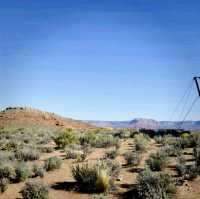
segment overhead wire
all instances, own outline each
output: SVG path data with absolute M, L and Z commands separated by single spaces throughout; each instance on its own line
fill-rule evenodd
M 184 93 L 176 105 L 170 116 L 169 122 L 170 121 L 173 119 L 173 118 L 175 114 L 175 112 L 176 114 L 178 110 L 183 101 L 184 101 L 185 97 L 189 95 L 188 92 L 191 92 L 193 84 L 193 81 L 190 81 L 189 85 L 186 89 Z
M 193 107 L 196 103 L 199 97 L 200 96 L 196 96 L 193 101 L 191 105 L 185 115 L 184 115 L 183 119 L 180 124 L 180 130 L 183 126 L 183 125 L 186 120 L 186 119 L 192 110 Z

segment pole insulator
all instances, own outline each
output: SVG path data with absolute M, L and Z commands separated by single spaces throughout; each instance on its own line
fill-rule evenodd
M 194 79 L 197 89 L 198 94 L 200 98 L 200 88 L 199 84 L 198 79 L 200 79 L 200 77 L 195 77 L 192 79 Z

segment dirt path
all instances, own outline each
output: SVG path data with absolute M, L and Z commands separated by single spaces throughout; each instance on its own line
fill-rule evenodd
M 122 162 L 122 169 L 120 173 L 121 179 L 120 181 L 116 183 L 118 185 L 120 194 L 124 193 L 130 189 L 136 182 L 137 176 L 139 171 L 145 168 L 146 161 L 149 157 L 150 154 L 158 150 L 158 147 L 153 139 L 151 139 L 149 143 L 149 147 L 148 147 L 147 151 L 142 154 L 142 158 L 139 166 L 135 167 L 127 167 L 125 164 L 126 162 L 123 156 L 121 156 L 117 157 L 117 159 L 121 164 Z M 121 151 L 124 153 L 122 154 L 130 152 L 133 148 L 134 144 L 134 140 L 132 139 L 128 139 L 123 142 L 121 146 Z

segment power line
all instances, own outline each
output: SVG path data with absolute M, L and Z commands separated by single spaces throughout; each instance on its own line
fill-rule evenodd
M 197 101 L 199 97 L 197 96 L 193 101 L 189 109 L 186 113 L 181 123 L 180 124 L 180 129 L 183 125 L 183 124 L 185 121 L 187 117 L 190 113 L 191 112 L 193 107 Z
M 193 85 L 192 83 L 192 86 L 188 93 L 186 97 L 185 102 L 183 105 L 182 110 L 180 114 L 179 118 L 182 118 L 183 115 L 189 100 L 190 96 L 191 96 L 191 92 L 193 88 L 194 83 Z
M 189 85 L 185 91 L 183 95 L 178 102 L 175 107 L 170 116 L 169 122 L 170 121 L 171 121 L 174 115 L 177 111 L 181 104 L 184 99 L 189 91 L 191 91 L 193 85 L 193 81 L 189 81 L 192 83 L 189 83 Z

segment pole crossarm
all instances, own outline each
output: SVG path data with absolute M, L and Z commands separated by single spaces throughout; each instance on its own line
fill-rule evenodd
M 194 79 L 197 89 L 197 91 L 200 98 L 200 86 L 198 80 L 200 80 L 200 77 L 196 77 L 192 78 Z

